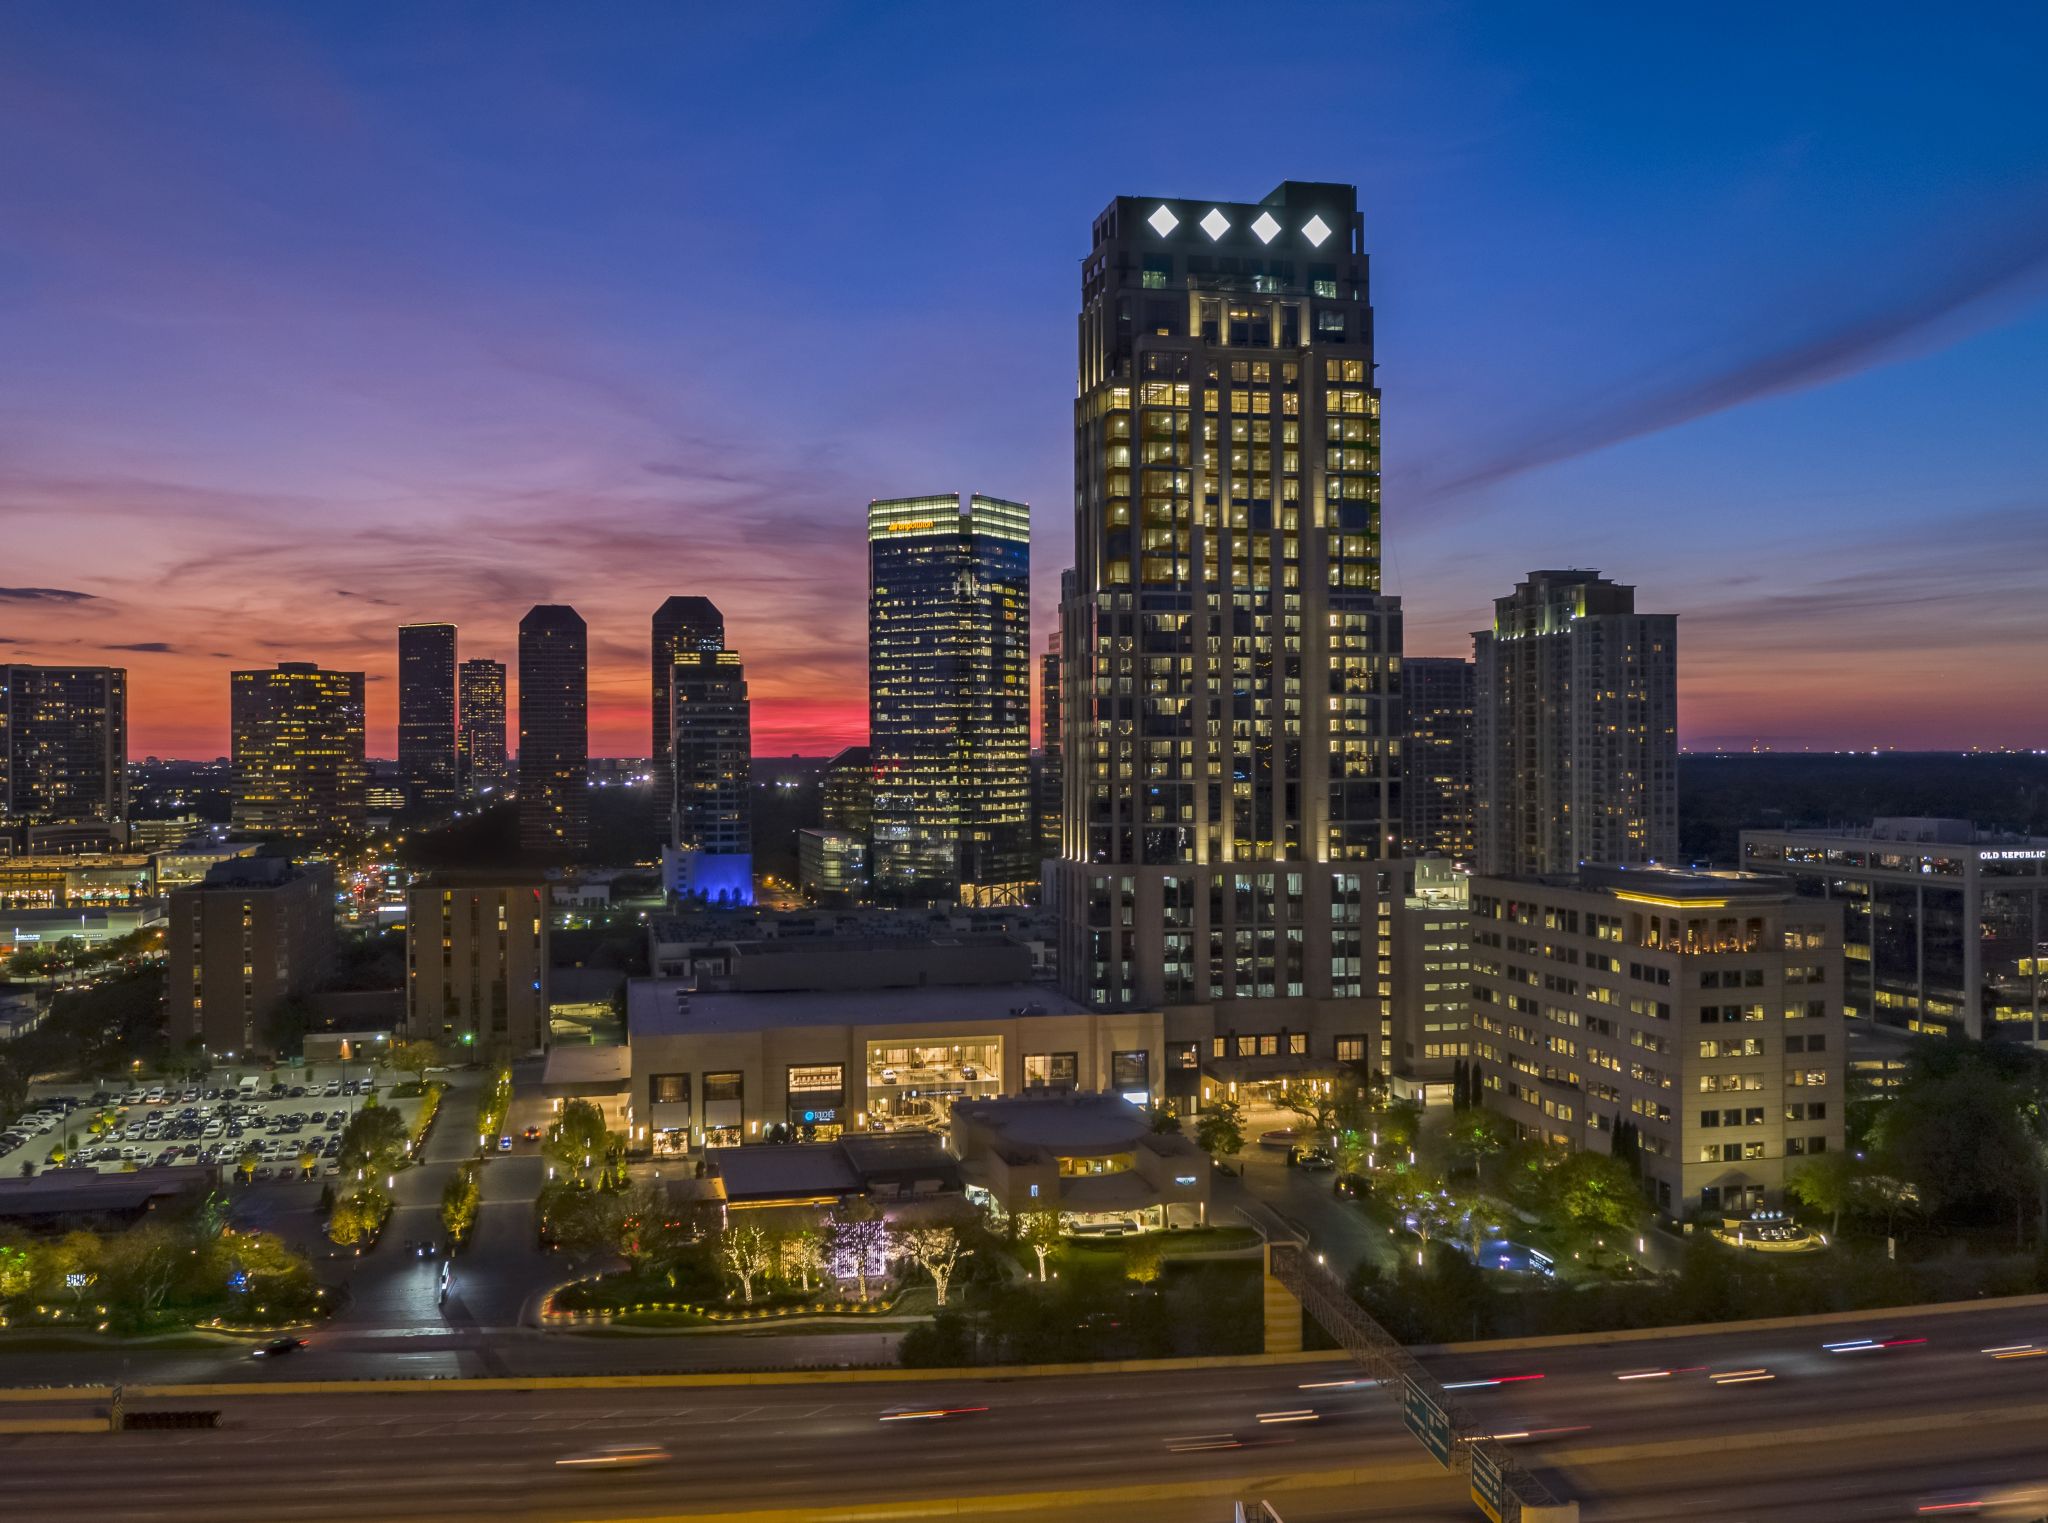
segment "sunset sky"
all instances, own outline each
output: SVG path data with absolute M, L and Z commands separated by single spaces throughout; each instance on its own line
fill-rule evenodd
M 749 665 L 757 753 L 822 752 L 865 736 L 865 502 L 968 488 L 1032 503 L 1039 644 L 1071 541 L 1074 316 L 1091 218 L 1117 193 L 1255 199 L 1286 178 L 1356 182 L 1366 217 L 1385 404 L 1385 585 L 1405 599 L 1410 654 L 1466 654 L 1495 597 L 1533 566 L 1596 566 L 1680 618 L 1682 740 L 1688 745 L 2048 745 L 2048 124 L 2039 77 L 2048 31 L 2040 6 L 1965 7 L 1966 29 L 1921 6 L 1169 6 L 262 4 L 15 0 L 0 11 L 0 660 L 126 664 L 135 755 L 225 752 L 229 668 L 298 658 L 370 672 L 371 753 L 391 753 L 397 623 L 453 619 L 464 656 L 512 657 L 517 619 L 536 601 L 573 603 L 592 630 L 594 752 L 646 754 L 648 616 L 669 593 L 712 596 Z

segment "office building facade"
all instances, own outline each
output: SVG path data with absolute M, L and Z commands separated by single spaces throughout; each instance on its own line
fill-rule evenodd
M 1064 829 L 1054 893 L 1062 920 L 1061 981 L 1069 994 L 1101 1008 L 1248 1001 L 1242 1013 L 1215 1020 L 1296 1038 L 1331 1025 L 1350 1049 L 1381 1040 L 1390 985 L 1383 934 L 1392 896 L 1378 863 L 1398 855 L 1400 609 L 1379 591 L 1379 393 L 1374 383 L 1373 318 L 1355 187 L 1287 182 L 1258 204 L 1119 197 L 1096 220 L 1083 271 L 1076 432 L 1076 583 L 1062 610 Z
M 675 655 L 670 678 L 671 740 L 667 758 L 672 790 L 670 801 L 670 849 L 666 857 L 668 891 L 685 900 L 712 905 L 744 906 L 753 904 L 750 707 L 743 665 L 736 651 L 687 647 Z
M 436 1040 L 452 1051 L 528 1053 L 544 1046 L 549 1038 L 549 922 L 545 879 L 538 873 L 441 872 L 416 881 L 407 891 L 406 1027 L 411 1037 Z
M 1655 1206 L 1668 1216 L 1732 1214 L 1780 1205 L 1786 1173 L 1808 1158 L 1842 1147 L 1845 1095 L 1840 906 L 1803 898 L 1782 878 L 1735 872 L 1685 872 L 1659 868 L 1588 867 L 1573 875 L 1514 879 L 1480 876 L 1472 881 L 1474 1045 L 1488 1106 L 1510 1117 L 1524 1134 L 1566 1148 L 1611 1151 L 1615 1126 L 1626 1119 L 1638 1129 L 1643 1177 Z
M 654 794 L 659 810 L 669 810 L 675 787 L 670 758 L 674 735 L 672 688 L 678 657 L 725 650 L 725 627 L 722 613 L 709 599 L 695 596 L 671 596 L 656 610 L 651 621 L 651 751 Z
M 867 838 L 828 828 L 806 828 L 798 832 L 799 884 L 808 902 L 826 907 L 856 903 L 865 893 L 867 878 Z
M 845 832 L 866 842 L 872 827 L 873 769 L 870 749 L 865 746 L 844 747 L 827 762 L 821 785 L 821 817 L 824 828 Z
M 1406 854 L 1413 857 L 1436 856 L 1470 867 L 1476 852 L 1473 663 L 1461 659 L 1407 658 L 1402 665 L 1403 700 L 1406 723 L 1402 751 Z
M 1534 571 L 1508 596 L 1496 600 L 1494 627 L 1474 634 L 1477 849 L 1479 870 L 1496 876 L 1570 872 L 1583 863 L 1644 863 L 1675 858 L 1678 843 L 1676 617 L 1635 612 L 1635 589 L 1581 569 Z
M 1064 796 L 1063 771 L 1063 644 L 1060 630 L 1055 626 L 1039 659 L 1039 741 L 1035 756 L 1034 800 L 1036 855 L 1040 865 L 1059 857 L 1062 849 Z M 1074 595 L 1075 580 L 1071 568 L 1061 574 L 1061 607 Z
M 504 663 L 486 658 L 464 660 L 459 668 L 458 765 L 460 794 L 469 800 L 504 788 L 509 776 L 507 745 L 507 671 Z
M 167 1033 L 174 1044 L 197 1039 L 217 1059 L 278 1050 L 273 1020 L 284 1001 L 308 995 L 328 969 L 335 950 L 334 884 L 330 869 L 319 862 L 296 867 L 283 858 L 242 856 L 215 862 L 199 883 L 174 889 L 167 896 L 165 1000 Z
M 1469 873 L 1445 858 L 1420 858 L 1401 865 L 1401 891 L 1393 912 L 1392 956 L 1394 991 L 1390 1012 L 1392 1028 L 1386 1065 L 1397 1093 L 1425 1102 L 1446 1098 L 1456 1060 L 1469 1055 L 1472 996 L 1472 929 Z
M 324 670 L 311 663 L 281 663 L 273 669 L 235 671 L 231 675 L 231 708 L 233 785 L 232 824 L 237 834 L 286 836 L 330 840 L 357 834 L 363 828 L 366 806 L 364 673 Z
M 583 619 L 567 605 L 537 605 L 520 621 L 518 646 L 519 690 L 518 808 L 521 850 L 534 859 L 559 862 L 577 859 L 588 852 L 587 631 Z
M 111 850 L 125 844 L 128 812 L 126 670 L 114 667 L 68 667 L 0 664 L 0 855 Z
M 1034 887 L 1028 760 L 1030 743 L 1029 510 L 1025 505 L 975 494 L 872 501 L 869 507 L 870 593 L 869 641 L 870 747 L 873 778 L 870 870 L 876 895 L 886 903 L 1020 903 Z
M 1842 946 L 1847 1014 L 1919 1032 L 2041 1044 L 2048 997 L 2048 839 L 1979 829 L 1966 820 L 1882 817 L 1863 829 L 1755 830 L 1742 832 L 1742 865 L 1754 871 L 1783 874 L 1806 896 L 1839 904 L 1844 918 Z
M 443 622 L 401 625 L 398 631 L 399 711 L 397 741 L 399 775 L 408 806 L 418 809 L 447 809 L 457 797 L 458 747 L 457 627 Z

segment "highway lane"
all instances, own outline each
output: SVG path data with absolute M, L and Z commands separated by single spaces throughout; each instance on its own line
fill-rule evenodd
M 225 1400 L 222 1432 L 0 1439 L 9 1517 L 58 1518 L 94 1511 L 171 1523 L 237 1513 L 287 1521 L 369 1517 L 608 1519 L 782 1506 L 825 1518 L 835 1506 L 1084 1487 L 1215 1483 L 1211 1500 L 1118 1501 L 1118 1517 L 1211 1517 L 1228 1492 L 1285 1496 L 1287 1519 L 1470 1518 L 1460 1481 L 1433 1469 L 1376 1391 L 1322 1387 L 1352 1372 L 1334 1364 L 1101 1377 L 624 1391 L 351 1395 Z M 1594 1357 L 1582 1367 L 1460 1394 L 1478 1414 L 1511 1422 L 1533 1411 L 1588 1424 L 1588 1431 L 1523 1451 L 1585 1502 L 1587 1519 L 1728 1518 L 1835 1520 L 1911 1516 L 1917 1498 L 1975 1478 L 2037 1479 L 2048 1470 L 2040 1416 L 2002 1417 L 2002 1407 L 2048 1404 L 2048 1361 L 1995 1362 L 1959 1341 L 1880 1356 L 1919 1364 L 1836 1363 L 1795 1379 L 1714 1390 L 1691 1402 L 1660 1383 L 1640 1397 Z M 1772 1443 L 1785 1430 L 1956 1408 L 1985 1412 L 1966 1428 Z M 677 1458 L 663 1469 L 595 1475 L 558 1470 L 562 1455 L 616 1442 L 665 1444 Z M 1355 1465 L 1375 1467 L 1371 1485 L 1295 1494 L 1288 1477 Z M 887 1408 L 961 1404 L 990 1410 L 938 1423 L 883 1424 Z M 1708 1453 L 1630 1455 L 1629 1450 L 1679 1440 L 1709 1439 Z M 1316 1423 L 1259 1422 L 1307 1405 L 1320 1411 Z
M 1329 1386 L 1357 1371 L 1338 1363 L 1097 1377 L 577 1392 L 393 1394 L 213 1399 L 229 1425 L 220 1432 L 0 1439 L 7 1516 L 30 1519 L 96 1512 L 175 1523 L 233 1512 L 282 1520 L 357 1517 L 631 1518 L 678 1510 L 790 1506 L 823 1516 L 835 1505 L 1069 1488 L 1207 1481 L 1251 1495 L 1290 1476 L 1364 1464 L 1377 1468 L 1371 1487 L 1288 1495 L 1288 1523 L 1301 1519 L 1473 1517 L 1458 1480 L 1434 1470 L 1376 1390 Z M 1976 1478 L 2048 1478 L 2048 1356 L 1998 1358 L 1988 1349 L 2048 1348 L 2048 1308 L 1881 1314 L 1864 1323 L 1526 1351 L 1449 1351 L 1428 1361 L 1451 1384 L 1539 1373 L 1543 1378 L 1464 1386 L 1455 1397 L 1493 1431 L 1571 1429 L 1518 1450 L 1587 1504 L 1587 1519 L 1910 1517 L 1916 1498 Z M 565 1453 L 610 1442 L 661 1442 L 678 1458 L 661 1471 L 565 1475 L 553 1463 Z M 1792 1432 L 1957 1412 L 1980 1413 L 1967 1427 L 1777 1440 Z M 888 1406 L 985 1404 L 990 1411 L 938 1424 L 881 1424 Z M 1157 1504 L 1119 1501 L 1119 1517 L 1223 1516 L 1185 1498 Z M 1927 1340 L 1833 1354 L 1821 1345 L 1865 1337 Z M 312 1353 L 278 1369 L 276 1379 L 316 1377 L 322 1360 Z M 1762 1368 L 1774 1378 L 1716 1386 L 1707 1372 Z M 1315 1423 L 1259 1423 L 1258 1416 L 1313 1406 Z M 1631 1452 L 1676 1441 L 1705 1443 L 1707 1453 Z M 1621 1380 L 1662 1368 L 1668 1377 Z

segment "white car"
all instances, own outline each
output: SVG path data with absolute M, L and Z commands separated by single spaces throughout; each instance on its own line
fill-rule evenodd
M 893 1084 L 897 1082 L 898 1074 L 896 1068 L 884 1066 L 880 1071 L 880 1082 Z

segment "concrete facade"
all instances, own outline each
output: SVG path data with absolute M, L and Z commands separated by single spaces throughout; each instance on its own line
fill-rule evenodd
M 456 1051 L 504 1047 L 517 1054 L 544 1047 L 549 1037 L 549 912 L 545 880 L 540 874 L 443 872 L 417 881 L 407 890 L 407 960 L 406 1029 L 413 1038 L 431 1038 Z
M 1780 1204 L 1787 1168 L 1843 1145 L 1846 1051 L 1841 992 L 1840 907 L 1801 898 L 1785 880 L 1753 874 L 1601 867 L 1569 877 L 1530 879 L 1475 878 L 1472 883 L 1474 1036 L 1488 1106 L 1512 1118 L 1523 1133 L 1566 1148 L 1610 1151 L 1616 1123 L 1627 1119 L 1639 1129 L 1644 1180 L 1656 1207 L 1667 1215 L 1731 1213 Z
M 330 965 L 335 945 L 333 880 L 325 863 L 299 867 L 275 857 L 239 857 L 215 864 L 198 885 L 175 890 L 168 896 L 165 995 L 167 1033 L 174 1043 L 197 1039 L 216 1057 L 233 1057 L 270 1049 L 267 1022 L 284 1000 L 308 994 Z

